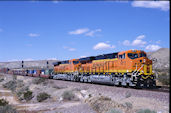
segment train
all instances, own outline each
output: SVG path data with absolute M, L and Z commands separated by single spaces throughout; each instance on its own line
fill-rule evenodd
M 58 61 L 53 63 L 54 67 L 53 69 L 29 69 L 25 70 L 21 69 L 15 70 L 11 70 L 9 69 L 7 73 L 29 76 L 36 77 L 40 77 L 53 79 L 57 79 L 70 81 L 81 82 L 92 83 L 109 84 L 118 86 L 135 87 L 139 87 L 152 88 L 156 86 L 156 78 L 154 72 L 153 74 L 152 65 L 152 60 L 150 60 L 147 56 L 146 52 L 142 50 L 127 50 L 125 51 L 117 52 L 113 53 L 105 54 L 94 56 L 87 57 L 76 59 L 66 60 L 62 61 Z

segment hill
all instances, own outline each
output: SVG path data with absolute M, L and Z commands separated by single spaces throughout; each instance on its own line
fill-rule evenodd
M 159 50 L 152 52 L 147 52 L 147 55 L 149 59 L 156 59 L 156 61 L 153 61 L 153 68 L 156 69 L 161 69 L 159 70 L 165 69 L 169 69 L 170 65 L 170 53 L 169 48 L 160 48 Z
M 36 61 L 24 61 L 23 66 L 23 68 L 48 68 L 46 67 L 49 66 L 49 68 L 53 68 L 53 62 L 56 62 L 57 60 L 37 60 L 38 61 L 34 60 Z M 0 62 L 0 68 L 22 68 L 22 61 L 15 61 L 13 62 Z M 47 61 L 48 61 L 48 65 L 47 64 Z

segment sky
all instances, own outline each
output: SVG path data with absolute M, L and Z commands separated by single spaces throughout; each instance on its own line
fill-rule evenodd
M 131 1 L 127 2 L 121 1 L 14 1 L 0 1 L 0 62 L 23 60 L 25 61 L 32 60 L 46 60 L 50 59 L 65 60 L 76 58 L 79 58 L 117 52 L 132 49 L 144 50 L 146 52 L 155 51 L 161 48 L 170 48 L 170 9 L 168 1 Z

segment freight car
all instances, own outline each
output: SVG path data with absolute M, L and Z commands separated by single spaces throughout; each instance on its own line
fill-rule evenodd
M 68 80 L 75 81 L 83 82 L 98 83 L 110 84 L 124 86 L 148 87 L 155 87 L 156 83 L 155 77 L 153 72 L 152 71 L 152 61 L 148 59 L 146 54 L 144 51 L 140 50 L 128 50 L 126 51 L 118 52 L 109 54 L 105 54 L 101 55 L 88 57 L 84 58 L 68 60 L 64 61 L 55 62 L 54 65 L 54 70 L 52 76 L 51 74 L 51 78 L 56 79 Z

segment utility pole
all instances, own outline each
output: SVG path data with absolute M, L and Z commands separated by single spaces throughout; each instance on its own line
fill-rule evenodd
M 49 64 L 48 66 L 49 62 L 47 60 L 46 64 L 47 62 L 47 69 L 49 69 Z
M 22 61 L 22 69 L 24 66 L 24 61 Z

